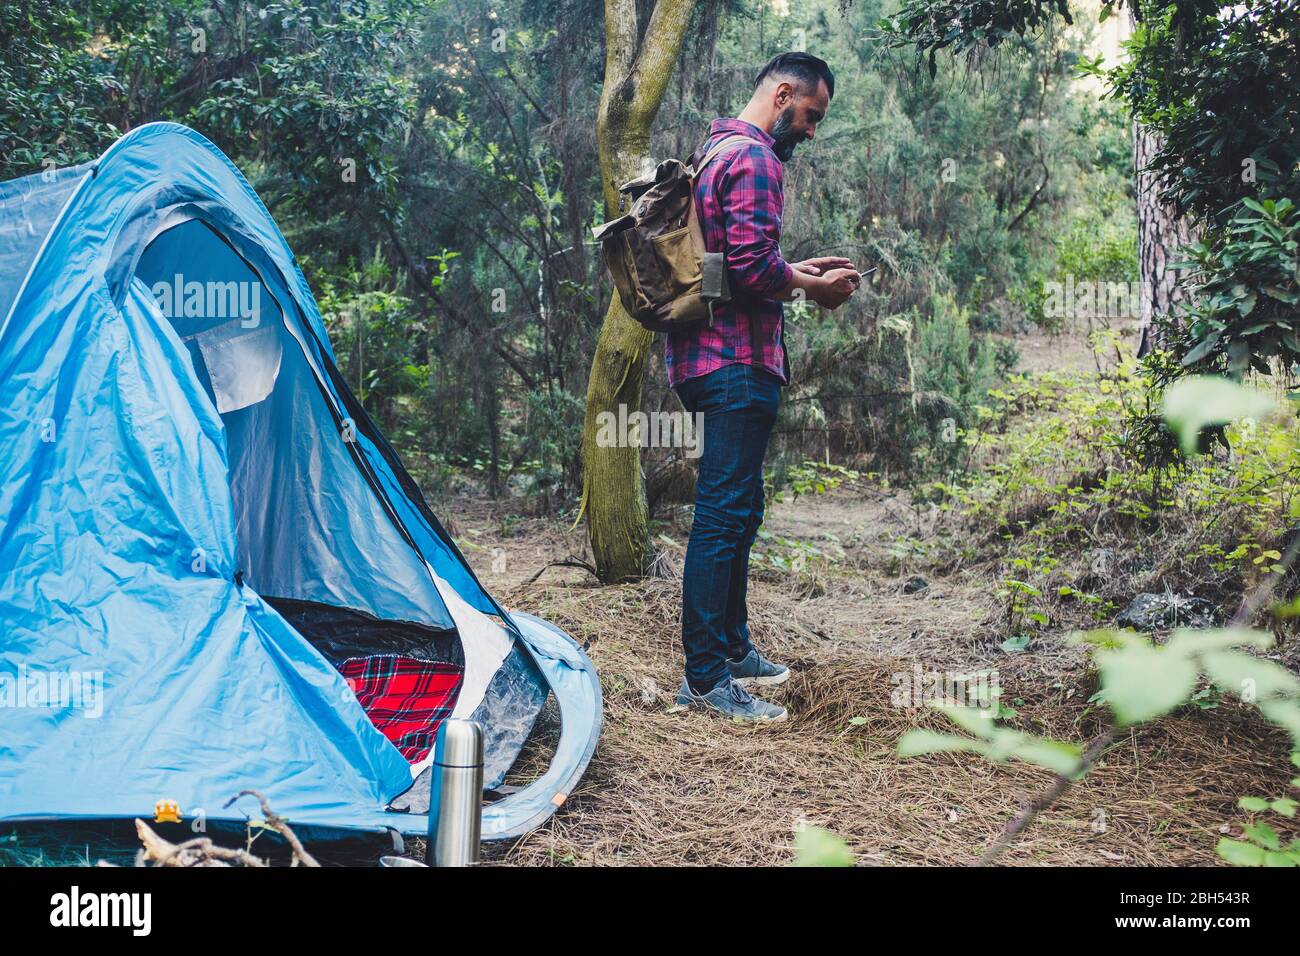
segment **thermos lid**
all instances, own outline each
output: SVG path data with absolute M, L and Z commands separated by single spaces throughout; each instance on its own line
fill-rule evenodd
M 481 726 L 475 721 L 459 719 L 447 719 L 440 726 L 435 744 L 434 764 L 449 767 L 474 768 L 482 765 L 483 745 L 483 736 Z

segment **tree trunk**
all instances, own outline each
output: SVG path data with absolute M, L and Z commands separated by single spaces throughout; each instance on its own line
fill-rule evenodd
M 1159 199 L 1160 180 L 1146 168 L 1162 144 L 1159 135 L 1134 119 L 1132 126 L 1132 151 L 1138 228 L 1140 331 L 1138 357 L 1145 356 L 1151 349 L 1164 347 L 1163 336 L 1153 323 L 1154 317 L 1170 315 L 1186 295 L 1179 284 L 1178 271 L 1171 266 L 1179 257 L 1179 248 L 1194 239 L 1190 224 L 1170 206 Z M 1140 0 L 1135 0 L 1128 6 L 1131 31 L 1143 19 Z
M 655 337 L 632 319 L 614 294 L 599 334 L 587 390 L 583 440 L 583 504 L 596 567 L 602 580 L 611 583 L 641 576 L 649 565 L 648 513 L 639 447 L 599 447 L 596 441 L 598 416 L 604 411 L 617 415 L 621 405 L 630 413 L 641 409 L 648 354 Z M 606 215 L 609 219 L 619 215 L 617 186 L 641 174 L 642 161 L 649 157 L 650 131 L 675 65 L 695 0 L 657 0 L 643 33 L 638 28 L 636 0 L 605 0 L 606 28 L 605 77 L 595 125 Z
M 1179 272 L 1172 264 L 1180 259 L 1179 248 L 1193 241 L 1193 233 L 1187 220 L 1177 214 L 1173 208 L 1159 199 L 1159 180 L 1145 168 L 1160 146 L 1159 135 L 1135 120 L 1133 124 L 1133 155 L 1138 226 L 1140 319 L 1139 357 L 1153 349 L 1165 346 L 1159 329 L 1153 325 L 1153 317 L 1171 315 L 1176 306 L 1184 300 L 1185 294 L 1179 283 Z

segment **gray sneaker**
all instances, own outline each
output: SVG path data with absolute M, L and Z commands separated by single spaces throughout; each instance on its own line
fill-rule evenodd
M 728 668 L 733 679 L 747 685 L 772 686 L 781 684 L 787 681 L 790 675 L 789 667 L 771 662 L 755 649 L 752 649 L 746 657 L 738 661 L 728 661 Z
M 730 680 L 703 695 L 695 694 L 684 679 L 677 698 L 677 705 L 705 708 L 735 719 L 751 721 L 774 722 L 786 720 L 788 715 L 785 708 L 766 702 L 752 696 L 735 680 Z

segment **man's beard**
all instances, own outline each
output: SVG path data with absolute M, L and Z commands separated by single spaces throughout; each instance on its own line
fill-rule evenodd
M 796 147 L 803 141 L 804 136 L 793 131 L 794 113 L 794 108 L 792 104 L 779 115 L 770 133 L 775 142 L 773 148 L 776 155 L 783 163 L 791 158 Z

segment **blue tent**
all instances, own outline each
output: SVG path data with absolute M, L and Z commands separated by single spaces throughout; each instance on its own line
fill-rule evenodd
M 262 791 L 279 814 L 308 827 L 425 832 L 433 726 L 449 715 L 479 720 L 486 732 L 485 786 L 499 788 L 551 691 L 563 726 L 551 766 L 542 776 L 484 807 L 483 832 L 487 839 L 520 835 L 546 819 L 573 789 L 592 755 L 600 728 L 601 696 L 593 666 L 570 637 L 537 617 L 504 611 L 485 590 L 339 373 L 318 308 L 288 246 L 250 185 L 214 144 L 184 126 L 161 123 L 136 128 L 92 163 L 0 183 L 0 760 L 0 820 L 149 817 L 160 800 L 175 801 L 186 818 L 243 821 L 241 809 L 221 807 L 245 787 Z

